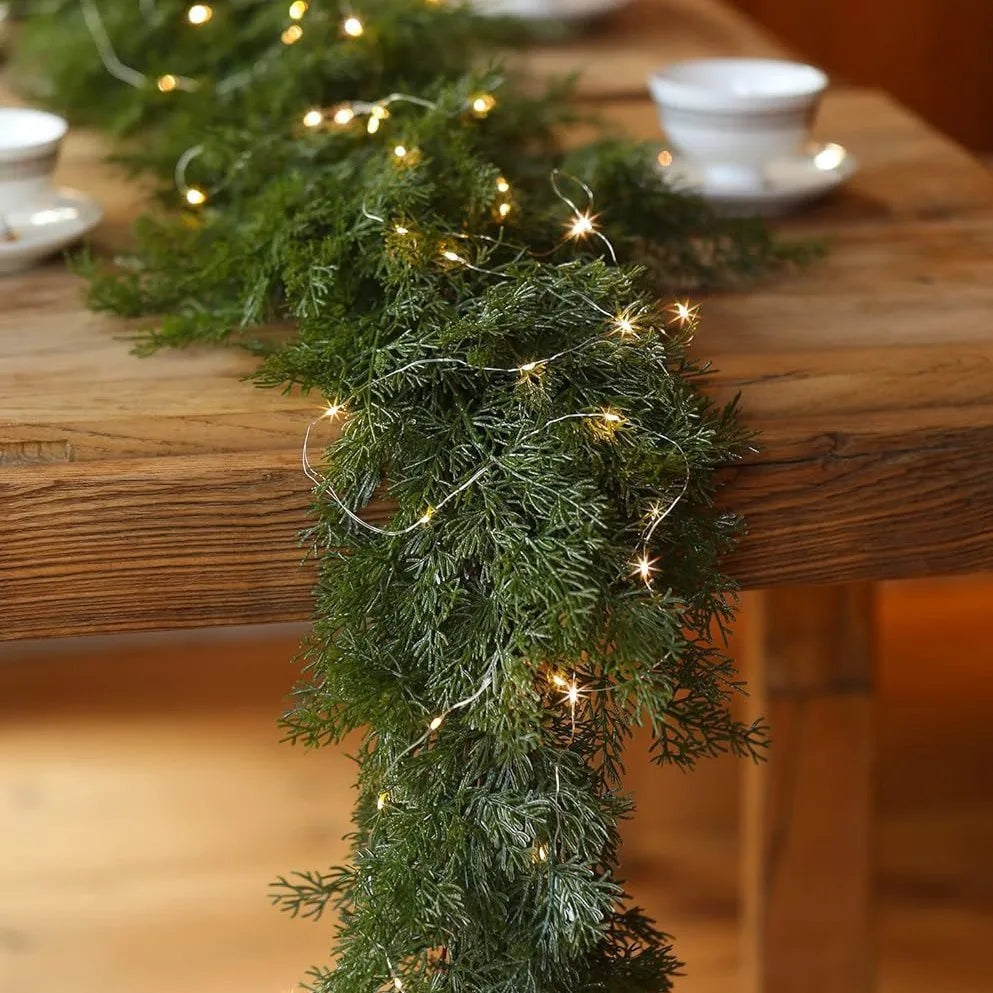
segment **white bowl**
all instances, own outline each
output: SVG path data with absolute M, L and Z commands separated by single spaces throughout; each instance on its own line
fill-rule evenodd
M 68 129 L 66 121 L 53 114 L 28 108 L 4 107 L 0 110 L 0 211 L 6 211 L 42 196 L 49 192 L 60 145 Z
M 828 82 L 826 74 L 813 66 L 783 60 L 739 58 L 713 58 L 676 63 L 652 74 L 647 81 L 663 127 L 675 149 L 687 158 L 717 168 L 724 176 L 745 184 L 757 180 L 760 168 L 774 159 L 795 153 L 806 141 L 815 111 Z

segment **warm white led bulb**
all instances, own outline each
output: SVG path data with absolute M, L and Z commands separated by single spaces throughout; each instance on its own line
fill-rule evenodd
M 171 74 L 164 74 L 157 79 L 156 85 L 160 92 L 166 93 L 174 91 L 177 87 L 178 83 L 176 77 Z
M 323 113 L 318 109 L 312 109 L 305 114 L 303 118 L 303 124 L 309 128 L 315 128 L 320 126 L 324 119 Z
M 429 724 L 429 730 L 434 731 L 438 729 L 441 725 L 443 721 L 443 716 L 437 716 L 431 720 Z
M 303 34 L 303 28 L 298 24 L 292 24 L 285 29 L 281 36 L 282 42 L 286 45 L 291 45 L 299 41 Z
M 333 120 L 336 125 L 343 126 L 349 124 L 354 118 L 354 111 L 349 106 L 343 106 L 336 109 L 333 115 Z
M 290 4 L 288 13 L 290 18 L 297 21 L 302 19 L 308 9 L 308 3 L 303 0 L 294 0 L 294 2 Z
M 506 218 L 511 211 L 512 207 L 509 202 L 504 202 L 499 205 L 498 210 L 499 216 L 502 218 Z
M 595 226 L 592 217 L 587 213 L 579 213 L 569 225 L 568 236 L 574 238 L 581 238 L 587 236 L 595 231 Z
M 199 206 L 205 203 L 207 198 L 206 194 L 200 189 L 192 186 L 185 191 L 185 198 L 188 204 L 192 206 Z
M 211 6 L 206 4 L 195 4 L 188 9 L 187 18 L 190 23 L 197 26 L 207 23 L 213 16 L 213 10 Z
M 347 36 L 354 38 L 360 37 L 364 32 L 364 27 L 362 21 L 357 17 L 353 15 L 346 18 L 342 24 L 342 29 Z
M 398 159 L 402 159 L 406 157 L 408 153 L 407 149 L 403 144 L 399 144 L 394 147 L 393 152 L 394 156 Z
M 502 176 L 497 178 L 496 184 L 497 192 L 506 193 L 510 190 L 510 183 Z

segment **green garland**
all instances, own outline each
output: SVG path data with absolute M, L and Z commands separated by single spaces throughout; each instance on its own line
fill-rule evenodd
M 738 519 L 712 510 L 716 469 L 736 459 L 747 441 L 732 407 L 716 408 L 697 388 L 704 369 L 686 354 L 696 314 L 673 304 L 675 292 L 755 275 L 802 253 L 775 243 L 758 224 L 727 221 L 659 181 L 650 148 L 609 139 L 566 153 L 556 135 L 573 114 L 561 89 L 533 98 L 481 61 L 491 51 L 492 27 L 466 11 L 415 0 L 356 0 L 355 10 L 317 0 L 294 22 L 282 3 L 215 2 L 209 22 L 194 26 L 178 0 L 102 0 L 99 15 L 121 65 L 141 75 L 122 83 L 94 55 L 92 34 L 73 0 L 28 24 L 21 52 L 26 67 L 40 50 L 62 53 L 26 84 L 80 117 L 116 129 L 129 164 L 169 178 L 163 195 L 175 205 L 174 166 L 185 159 L 180 191 L 195 206 L 141 219 L 134 253 L 113 263 L 87 258 L 91 304 L 125 315 L 157 315 L 140 347 L 231 339 L 260 353 L 259 383 L 317 391 L 330 406 L 313 428 L 335 434 L 317 471 L 309 546 L 320 562 L 315 621 L 304 651 L 306 677 L 284 722 L 289 739 L 318 747 L 363 728 L 351 864 L 279 880 L 274 899 L 289 912 L 315 918 L 332 907 L 340 920 L 334 969 L 314 969 L 309 985 L 321 993 L 450 990 L 456 993 L 652 993 L 669 989 L 678 967 L 663 934 L 625 900 L 618 869 L 618 821 L 633 809 L 620 787 L 621 751 L 636 724 L 651 726 L 654 759 L 686 767 L 719 751 L 754 756 L 764 744 L 763 727 L 737 723 L 728 710 L 737 685 L 731 661 L 710 640 L 733 620 L 733 583 L 719 567 L 741 530 Z M 387 523 L 370 524 L 372 501 L 395 507 Z M 190 90 L 158 83 L 164 76 L 194 81 Z M 342 30 L 360 7 L 362 32 Z M 295 23 L 300 37 L 279 39 Z

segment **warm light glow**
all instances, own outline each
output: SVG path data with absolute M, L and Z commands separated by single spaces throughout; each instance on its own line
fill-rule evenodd
M 344 404 L 334 401 L 329 404 L 322 416 L 325 418 L 335 418 L 344 410 Z
M 335 124 L 342 126 L 349 124 L 354 118 L 354 111 L 348 106 L 341 106 L 335 110 L 332 119 Z
M 393 981 L 395 989 L 397 993 L 401 993 L 403 989 L 403 985 L 402 980 L 398 977 L 394 977 Z
M 594 219 L 587 213 L 581 213 L 576 215 L 572 222 L 567 222 L 568 237 L 577 239 L 585 237 L 595 232 L 595 228 Z
M 633 315 L 632 311 L 629 309 L 618 313 L 612 321 L 613 329 L 623 338 L 627 338 L 634 337 L 640 329 L 637 320 Z
M 698 306 L 691 306 L 688 301 L 683 302 L 676 302 L 670 307 L 670 312 L 673 313 L 682 326 L 692 321 L 696 318 L 699 308 Z
M 177 86 L 177 80 L 175 76 L 171 74 L 166 74 L 159 77 L 156 84 L 159 91 L 165 93 L 174 91 Z
M 509 202 L 504 202 L 498 205 L 498 213 L 501 218 L 506 218 L 509 214 L 511 212 L 512 206 Z
M 549 854 L 548 846 L 544 844 L 539 844 L 536 849 L 535 853 L 536 861 L 540 861 L 542 862 L 547 861 Z
M 302 27 L 298 24 L 292 24 L 285 29 L 281 36 L 282 42 L 286 45 L 291 45 L 295 43 L 302 37 L 303 33 Z
M 568 685 L 566 693 L 566 699 L 572 708 L 575 708 L 580 698 L 580 691 L 578 686 L 574 680 Z
M 342 25 L 342 29 L 347 36 L 354 38 L 360 37 L 364 32 L 364 27 L 362 21 L 357 17 L 353 15 L 346 18 Z
M 465 260 L 457 253 L 449 249 L 446 249 L 441 252 L 443 258 L 451 262 L 465 263 Z
M 534 371 L 538 366 L 539 363 L 535 361 L 531 361 L 520 366 L 519 371 L 526 373 Z
M 502 176 L 496 180 L 496 187 L 498 192 L 505 193 L 509 192 L 510 188 L 510 183 Z
M 668 150 L 663 150 L 658 153 L 657 160 L 659 166 L 665 168 L 671 165 L 673 161 L 672 153 Z
M 654 560 L 651 560 L 644 554 L 636 560 L 633 574 L 638 575 L 646 585 L 650 586 L 653 573 L 657 571 L 654 566 Z
M 305 114 L 303 118 L 303 124 L 309 128 L 315 128 L 321 125 L 324 119 L 323 113 L 317 109 L 312 109 Z
M 394 156 L 398 159 L 403 159 L 407 156 L 408 152 L 407 148 L 403 144 L 399 144 L 394 147 L 393 152 Z
M 194 187 L 186 189 L 185 198 L 188 204 L 192 206 L 199 206 L 205 203 L 207 198 L 206 194 L 201 189 Z
M 550 677 L 551 682 L 558 688 L 565 689 L 568 685 L 568 681 L 565 677 L 558 673 L 553 673 Z
M 382 811 L 385 807 L 388 801 L 389 797 L 388 792 L 381 792 L 377 799 L 377 810 Z
M 396 224 L 394 228 L 395 233 L 401 236 L 409 235 L 409 229 L 405 226 L 400 224 Z
M 601 415 L 604 421 L 608 423 L 619 425 L 623 423 L 623 417 L 612 411 L 604 410 Z
M 433 518 L 435 511 L 433 507 L 428 507 L 418 520 L 418 523 L 422 525 L 427 525 Z M 440 725 L 442 718 L 435 718 L 439 726 Z M 436 725 L 432 721 L 432 731 Z
M 429 724 L 429 730 L 434 731 L 438 729 L 443 722 L 443 716 L 437 716 L 433 718 Z
M 290 4 L 288 13 L 290 18 L 293 20 L 300 20 L 304 16 L 308 9 L 308 3 L 304 0 L 294 0 L 294 2 Z
M 470 105 L 474 115 L 481 118 L 486 117 L 496 104 L 496 99 L 490 94 L 480 94 L 473 98 Z
M 825 171 L 832 171 L 838 168 L 847 157 L 847 153 L 844 147 L 835 143 L 827 143 L 813 158 L 813 164 L 818 170 Z
M 389 112 L 387 108 L 381 104 L 377 104 L 371 110 L 369 119 L 367 123 L 367 130 L 369 134 L 375 134 L 379 130 L 382 121 L 389 117 Z
M 213 11 L 210 5 L 204 4 L 195 4 L 188 9 L 187 16 L 189 22 L 194 25 L 201 25 L 210 21 L 213 16 Z

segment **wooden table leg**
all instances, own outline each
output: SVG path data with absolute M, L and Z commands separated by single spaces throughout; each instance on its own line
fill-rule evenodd
M 751 707 L 770 721 L 772 743 L 767 764 L 748 766 L 745 773 L 743 887 L 745 989 L 750 993 L 868 993 L 873 987 L 873 925 L 870 914 L 872 745 L 871 701 L 874 639 L 873 591 L 870 583 L 780 588 L 755 593 L 746 619 Z

